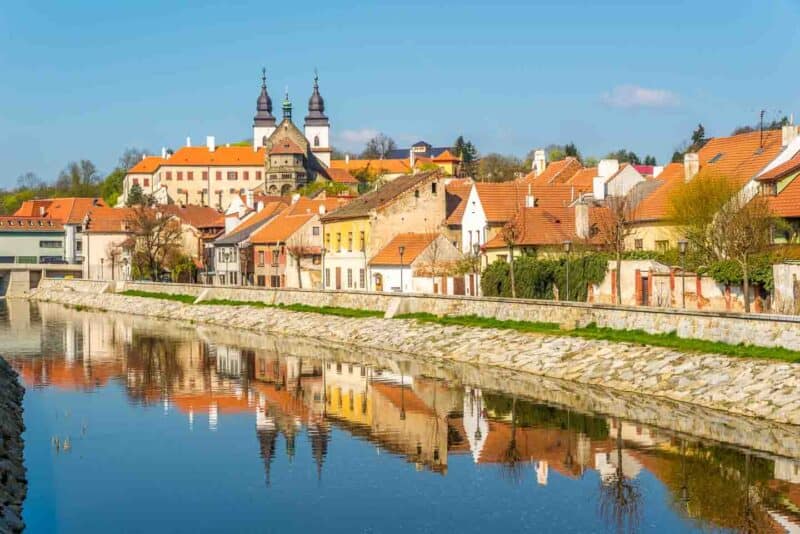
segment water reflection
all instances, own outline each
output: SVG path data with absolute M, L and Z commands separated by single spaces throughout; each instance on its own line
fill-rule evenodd
M 0 338 L 5 354 L 30 387 L 97 393 L 112 382 L 121 384 L 131 405 L 160 406 L 168 413 L 178 412 L 191 433 L 201 424 L 214 432 L 232 415 L 250 417 L 264 470 L 263 481 L 273 491 L 276 471 L 297 462 L 313 462 L 318 482 L 324 481 L 327 462 L 336 461 L 331 448 L 337 432 L 368 443 L 416 469 L 445 476 L 459 456 L 470 460 L 459 469 L 493 470 L 514 487 L 532 483 L 546 491 L 552 483 L 577 485 L 593 480 L 596 517 L 607 531 L 634 532 L 649 528 L 644 520 L 650 508 L 658 505 L 654 486 L 665 492 L 668 511 L 687 523 L 683 527 L 751 532 L 797 531 L 800 526 L 800 460 L 719 443 L 642 425 L 613 415 L 594 414 L 566 405 L 557 406 L 518 394 L 488 389 L 458 368 L 422 366 L 411 360 L 373 358 L 312 345 L 312 350 L 286 349 L 285 343 L 265 337 L 259 343 L 237 343 L 216 331 L 172 328 L 151 321 L 10 301 L 0 314 Z M 287 462 L 276 461 L 282 452 Z

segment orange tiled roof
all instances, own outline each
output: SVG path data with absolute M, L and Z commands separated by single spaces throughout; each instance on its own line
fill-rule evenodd
M 400 265 L 399 246 L 405 247 L 402 263 L 404 265 L 410 265 L 433 241 L 437 236 L 437 234 L 431 233 L 427 234 L 417 233 L 404 233 L 396 236 L 368 262 L 372 265 Z
M 134 216 L 135 210 L 132 208 L 119 208 L 98 207 L 91 209 L 88 213 L 88 220 L 85 228 L 85 232 L 90 233 L 128 233 L 127 222 Z
M 793 158 L 763 174 L 758 177 L 758 181 L 767 181 L 778 180 L 796 172 L 800 172 L 800 152 L 793 157 Z
M 645 221 L 662 219 L 667 216 L 669 208 L 669 198 L 678 186 L 684 182 L 684 166 L 680 163 L 669 163 L 655 180 L 661 181 L 661 184 L 639 203 L 635 211 L 635 219 L 638 221 Z
M 246 219 L 237 226 L 227 233 L 227 235 L 231 235 L 246 229 L 253 225 L 262 222 L 285 209 L 287 206 L 284 202 L 276 201 L 265 203 L 263 209 Z
M 431 160 L 435 163 L 439 163 L 460 162 L 460 158 L 453 155 L 449 150 L 445 150 Z
M 212 405 L 216 407 L 218 413 L 239 413 L 251 411 L 255 412 L 255 407 L 250 405 L 246 394 L 239 397 L 231 393 L 223 393 L 205 392 L 197 394 L 174 395 L 173 399 L 175 406 L 181 411 L 185 413 L 207 413 Z
M 405 174 L 411 171 L 408 160 L 404 159 L 350 159 L 349 162 L 346 160 L 335 160 L 331 161 L 331 169 L 343 169 L 354 172 L 366 169 L 372 170 L 379 174 L 394 174 L 398 173 Z
M 358 180 L 350 174 L 349 170 L 342 168 L 328 168 L 326 172 L 327 172 L 333 182 L 345 184 L 358 184 Z
M 43 217 L 27 217 L 5 216 L 0 216 L 0 232 L 52 232 L 63 231 L 63 225 L 60 221 Z
M 568 184 L 575 187 L 577 191 L 586 192 L 593 190 L 593 180 L 598 174 L 598 170 L 596 166 L 595 167 L 583 168 L 578 171 L 568 180 Z
M 402 407 L 406 412 L 415 412 L 435 416 L 435 412 L 416 394 L 412 388 L 392 384 L 377 382 L 373 382 L 372 387 L 375 392 L 388 400 L 398 408 Z M 401 391 L 404 387 L 405 389 L 401 394 Z
M 79 224 L 84 218 L 87 212 L 94 207 L 102 207 L 106 205 L 102 198 L 64 197 L 63 198 L 43 199 L 36 199 L 23 202 L 20 208 L 15 213 L 16 216 L 43 216 L 67 224 Z
M 334 210 L 345 205 L 351 201 L 351 198 L 343 197 L 334 197 L 316 198 L 300 197 L 297 201 L 289 206 L 288 212 L 293 215 L 312 213 L 319 213 L 320 207 L 324 206 L 326 213 Z
M 281 213 L 252 235 L 250 239 L 252 243 L 260 244 L 279 243 L 284 243 L 305 224 L 315 216 L 315 213 L 308 213 L 290 214 L 288 210 Z
M 524 205 L 525 197 L 530 189 L 538 207 L 563 207 L 571 203 L 573 192 L 571 186 L 524 183 L 520 181 L 511 181 L 496 183 L 476 183 L 475 186 L 488 222 L 493 223 L 504 223 L 512 219 Z
M 522 246 L 558 245 L 567 240 L 575 240 L 575 217 L 573 208 L 523 208 L 515 219 L 519 229 L 519 236 L 515 245 Z M 500 232 L 485 245 L 487 249 L 508 247 Z
M 151 174 L 157 170 L 159 166 L 167 160 L 157 156 L 147 156 L 127 171 L 128 174 Z
M 265 159 L 265 149 L 262 147 L 254 151 L 252 147 L 233 146 L 229 147 L 222 146 L 216 147 L 213 152 L 202 146 L 200 147 L 183 147 L 179 149 L 170 157 L 162 162 L 162 165 L 167 166 L 171 165 L 180 166 L 263 166 Z
M 537 177 L 533 171 L 521 179 L 525 182 L 530 182 L 538 184 L 559 183 L 564 183 L 570 179 L 573 175 L 581 169 L 582 165 L 575 157 L 567 157 L 562 160 L 555 161 L 548 164 L 543 172 Z
M 787 218 L 793 218 L 800 217 L 800 179 L 796 177 L 775 196 L 767 196 L 767 202 L 770 209 L 775 216 Z
M 461 224 L 470 192 L 472 188 L 472 184 L 461 180 L 455 180 L 446 185 L 446 208 L 447 214 L 446 223 L 449 225 L 457 225 Z

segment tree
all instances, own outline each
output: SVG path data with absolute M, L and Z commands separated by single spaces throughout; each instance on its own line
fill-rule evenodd
M 106 203 L 110 206 L 116 205 L 117 200 L 122 193 L 124 188 L 124 181 L 126 174 L 125 169 L 118 167 L 107 176 L 100 185 L 100 193 Z M 141 188 L 138 184 L 132 187 L 138 187 L 141 194 Z
M 626 248 L 626 240 L 633 234 L 634 230 L 631 224 L 635 219 L 635 213 L 638 197 L 634 189 L 625 196 L 607 196 L 605 209 L 599 211 L 597 228 L 600 241 L 613 253 L 616 263 L 616 304 L 622 304 L 621 274 L 622 261 Z
M 516 283 L 514 269 L 514 265 L 515 261 L 514 256 L 514 248 L 521 236 L 522 230 L 519 224 L 519 218 L 515 217 L 503 226 L 501 232 L 501 236 L 509 251 L 509 258 L 510 266 L 509 271 L 511 291 L 512 297 L 516 298 Z
M 132 260 L 132 266 L 140 275 L 153 280 L 157 280 L 162 271 L 166 268 L 167 260 L 175 254 L 179 254 L 182 246 L 182 230 L 180 221 L 145 205 L 136 205 L 126 221 L 131 236 L 123 244 L 123 249 L 128 253 Z
M 147 153 L 147 151 L 136 148 L 126 148 L 119 159 L 118 167 L 126 171 L 127 171 L 137 164 Z
M 74 196 L 93 196 L 96 192 L 95 187 L 99 180 L 99 174 L 95 165 L 90 160 L 81 160 L 77 162 L 70 162 L 65 169 L 61 171 L 56 181 L 55 187 L 61 192 L 70 194 Z
M 657 165 L 657 161 L 655 157 L 656 156 L 646 155 L 644 161 L 644 165 L 651 166 L 655 166 Z
M 580 161 L 581 157 L 580 153 L 576 146 L 573 142 L 571 142 L 564 146 L 564 153 L 565 157 L 574 157 Z
M 383 133 L 379 133 L 367 142 L 364 150 L 360 156 L 363 159 L 384 159 L 388 155 L 390 151 L 395 150 L 397 146 L 394 140 Z
M 755 257 L 766 252 L 771 244 L 771 230 L 773 226 L 773 217 L 766 198 L 760 195 L 750 199 L 742 190 L 736 194 L 726 203 L 714 218 L 711 235 L 714 241 L 723 251 L 725 256 L 737 262 L 742 269 L 744 309 L 745 313 L 750 313 L 749 289 L 750 285 L 750 268 Z
M 331 146 L 331 159 L 334 160 L 344 160 L 346 157 L 346 153 L 340 150 L 336 147 Z
M 517 158 L 513 156 L 505 156 L 500 154 L 492 153 L 481 158 L 478 163 L 477 176 L 479 181 L 494 182 L 500 182 L 509 181 L 515 179 L 517 175 L 525 170 L 521 161 Z
M 303 289 L 301 262 L 303 257 L 307 255 L 310 251 L 311 244 L 310 244 L 307 232 L 301 228 L 292 235 L 286 243 L 286 250 L 289 256 L 294 260 L 299 288 Z
M 764 130 L 775 130 L 780 129 L 784 126 L 790 124 L 790 120 L 786 115 L 776 120 L 772 120 L 770 123 L 762 125 Z M 740 126 L 734 129 L 731 135 L 736 135 L 758 131 L 762 126 L 760 123 L 755 125 L 750 125 Z
M 147 198 L 139 184 L 134 184 L 130 189 L 127 196 L 126 205 L 129 207 L 134 206 L 149 205 Z
M 630 478 L 624 473 L 622 452 L 623 448 L 622 427 L 622 422 L 616 419 L 617 433 L 615 446 L 616 452 L 614 471 L 610 474 L 601 478 L 601 483 L 599 495 L 599 513 L 616 532 L 637 532 L 641 517 L 641 509 L 640 505 L 642 496 L 641 492 L 636 481 Z
M 638 156 L 635 152 L 622 149 L 607 154 L 605 159 L 614 159 L 620 162 L 625 162 L 636 165 L 640 164 L 640 160 Z
M 705 130 L 702 124 L 698 124 L 697 128 L 693 132 L 691 138 L 691 145 L 689 151 L 694 152 L 700 149 L 706 142 L 705 134 Z
M 21 175 L 17 179 L 17 185 L 19 189 L 38 190 L 46 188 L 47 184 L 40 178 L 34 173 L 29 171 Z
M 459 135 L 454 143 L 454 155 L 461 158 L 462 164 L 468 165 L 476 160 L 478 155 L 477 150 L 471 141 L 465 140 L 463 136 Z

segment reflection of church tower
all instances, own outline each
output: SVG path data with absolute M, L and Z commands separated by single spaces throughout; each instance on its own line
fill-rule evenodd
M 276 130 L 276 120 L 272 113 L 272 102 L 267 91 L 265 69 L 262 69 L 262 85 L 260 94 L 257 101 L 257 112 L 254 118 L 253 131 L 253 145 L 254 149 L 264 146 L 265 140 Z
M 308 106 L 308 114 L 305 118 L 304 125 L 304 130 L 305 136 L 308 141 L 315 156 L 327 166 L 330 167 L 331 163 L 331 151 L 329 141 L 329 134 L 330 126 L 328 117 L 325 114 L 325 107 L 324 100 L 319 91 L 318 78 L 315 72 L 313 89 Z
M 317 468 L 318 479 L 321 479 L 322 469 L 330 440 L 331 440 L 330 429 L 329 424 L 323 420 L 312 423 L 308 428 L 308 432 L 311 443 L 311 447 L 312 455 L 316 464 Z
M 260 455 L 264 463 L 266 485 L 270 485 L 270 475 L 271 463 L 275 454 L 276 443 L 279 432 L 273 416 L 265 414 L 263 410 L 258 409 L 256 416 L 256 433 L 260 449 Z

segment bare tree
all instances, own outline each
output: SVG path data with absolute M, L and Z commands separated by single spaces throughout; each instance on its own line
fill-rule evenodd
M 522 233 L 521 223 L 518 215 L 504 225 L 501 232 L 502 238 L 509 251 L 510 273 L 510 281 L 512 297 L 516 298 L 516 290 L 514 268 L 514 249 L 520 238 Z
M 428 270 L 431 277 L 433 290 L 436 284 L 436 277 L 444 275 L 445 245 L 447 244 L 440 239 L 440 235 L 434 227 L 430 227 L 426 229 L 427 236 L 433 236 L 432 240 L 424 252 L 422 259 Z
M 737 193 L 729 202 L 725 204 L 715 217 L 711 233 L 713 239 L 726 257 L 737 262 L 742 270 L 744 309 L 747 314 L 750 310 L 750 300 L 749 296 L 750 280 L 750 265 L 754 256 L 764 253 L 771 246 L 771 233 L 774 218 L 765 197 L 759 195 L 748 201 L 748 197 L 743 193 Z
M 599 513 L 617 532 L 637 532 L 641 519 L 641 492 L 636 481 L 630 478 L 624 473 L 622 452 L 623 448 L 622 427 L 622 422 L 617 419 L 616 454 L 614 472 L 601 480 L 599 496 Z
M 606 198 L 605 209 L 598 210 L 597 225 L 598 232 L 597 236 L 604 246 L 614 254 L 616 265 L 616 296 L 617 304 L 622 304 L 621 271 L 623 255 L 626 249 L 626 240 L 633 234 L 634 230 L 631 224 L 635 219 L 635 211 L 637 203 L 637 196 L 634 190 L 623 196 L 610 196 Z
M 137 206 L 131 209 L 131 213 L 126 222 L 131 235 L 122 245 L 132 258 L 132 265 L 143 275 L 156 281 L 169 257 L 182 247 L 182 230 L 180 221 L 174 218 L 146 206 Z
M 288 254 L 295 262 L 299 288 L 303 289 L 302 278 L 302 271 L 301 264 L 302 258 L 310 252 L 311 248 L 307 232 L 302 227 L 290 237 L 286 243 L 286 250 Z
M 106 248 L 106 256 L 110 262 L 111 268 L 111 272 L 112 280 L 115 280 L 115 270 L 118 264 L 123 253 L 122 247 L 118 243 L 110 242 Z
M 392 138 L 383 133 L 379 133 L 367 142 L 364 150 L 361 155 L 361 158 L 368 159 L 385 159 L 392 150 L 396 149 L 396 143 Z

